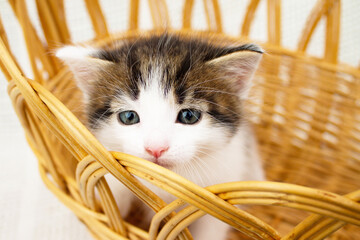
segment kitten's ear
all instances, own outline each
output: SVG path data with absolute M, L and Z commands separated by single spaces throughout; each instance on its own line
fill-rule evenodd
M 94 48 L 89 47 L 67 46 L 57 50 L 56 55 L 61 60 L 67 65 L 74 75 L 78 86 L 83 92 L 86 96 L 91 90 L 92 84 L 96 81 L 100 71 L 105 67 L 111 63 L 111 62 L 97 58 L 96 56 L 99 50 Z
M 233 84 L 235 89 L 237 89 L 239 93 L 241 98 L 246 98 L 250 87 L 253 75 L 257 68 L 262 56 L 263 50 L 256 45 L 251 44 L 247 44 L 237 48 L 229 49 L 228 52 L 221 56 L 211 60 L 206 63 L 209 66 L 225 75 L 225 79 L 227 79 Z

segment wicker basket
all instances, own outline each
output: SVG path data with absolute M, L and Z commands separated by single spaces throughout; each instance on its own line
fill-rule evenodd
M 239 231 L 231 234 L 230 239 L 288 239 L 322 239 L 328 236 L 332 239 L 360 239 L 360 70 L 353 67 L 338 63 L 340 0 L 319 0 L 309 17 L 296 51 L 287 50 L 281 47 L 280 0 L 268 0 L 268 43 L 264 45 L 267 52 L 256 75 L 253 93 L 258 97 L 249 102 L 249 111 L 253 112 L 253 120 L 259 140 L 268 179 L 273 182 L 248 182 L 228 183 L 202 188 L 171 172 L 147 161 L 121 153 L 107 151 L 79 120 L 78 107 L 80 93 L 74 86 L 72 75 L 58 60 L 48 53 L 57 45 L 70 43 L 70 35 L 65 20 L 64 1 L 36 0 L 39 17 L 46 41 L 41 41 L 30 20 L 24 0 L 11 0 L 10 3 L 22 27 L 35 80 L 25 77 L 10 50 L 5 32 L 0 21 L 0 66 L 8 81 L 8 92 L 18 116 L 25 130 L 27 140 L 38 158 L 41 177 L 48 188 L 84 222 L 95 239 L 192 239 L 186 227 L 198 218 L 207 213 L 224 221 Z M 157 212 L 148 233 L 122 219 L 107 183 L 103 177 L 108 171 Z M 112 39 L 118 39 L 139 34 L 139 0 L 131 0 L 128 30 L 120 34 L 110 34 L 98 0 L 86 0 L 85 3 L 96 34 L 93 44 L 105 44 Z M 325 55 L 322 59 L 311 57 L 304 53 L 321 17 L 326 19 Z M 204 0 L 204 7 L 209 31 L 223 36 L 218 0 Z M 148 0 L 155 29 L 164 29 L 170 21 L 165 0 Z M 168 205 L 136 180 L 132 174 L 143 178 L 177 196 L 178 200 Z M 241 38 L 247 38 L 254 15 L 260 0 L 250 0 L 241 30 Z M 184 0 L 182 32 L 191 33 L 193 0 Z M 231 205 L 242 204 L 249 205 L 245 212 Z M 187 207 L 175 214 L 175 210 L 187 203 Z M 99 191 L 100 199 L 94 197 L 94 188 Z

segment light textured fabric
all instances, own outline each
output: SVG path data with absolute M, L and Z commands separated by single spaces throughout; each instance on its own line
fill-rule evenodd
M 48 190 L 42 182 L 38 173 L 37 162 L 30 148 L 25 140 L 23 131 L 11 105 L 11 103 L 6 93 L 5 80 L 1 78 L 0 91 L 0 157 L 1 161 L 0 184 L 0 204 L 1 208 L 0 213 L 0 240 L 7 240 L 27 239 L 32 240 L 80 240 L 91 239 L 90 234 L 85 230 L 85 226 L 78 220 L 72 212 L 68 209 Z

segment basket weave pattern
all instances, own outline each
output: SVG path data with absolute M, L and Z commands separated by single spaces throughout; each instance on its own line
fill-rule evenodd
M 70 34 L 65 20 L 64 1 L 36 0 L 38 11 L 46 42 L 41 41 L 30 21 L 24 0 L 9 0 L 23 30 L 35 79 L 26 78 L 11 52 L 4 29 L 0 20 L 0 66 L 8 81 L 8 92 L 16 112 L 25 131 L 27 140 L 39 160 L 39 171 L 46 186 L 84 222 L 95 239 L 192 239 L 186 227 L 205 214 L 210 214 L 234 227 L 240 233 L 231 233 L 230 238 L 271 239 L 322 239 L 328 236 L 332 239 L 360 239 L 360 69 L 338 63 L 340 0 L 319 0 L 308 19 L 296 51 L 290 51 L 281 47 L 281 0 L 268 0 L 268 43 L 263 46 L 267 52 L 256 74 L 254 88 L 248 105 L 259 141 L 268 182 L 249 182 L 227 183 L 202 188 L 166 169 L 139 158 L 118 152 L 108 152 L 82 124 L 78 105 L 81 94 L 75 87 L 71 73 L 56 59 L 47 53 L 60 44 L 70 44 Z M 107 172 L 111 174 L 133 191 L 136 196 L 157 212 L 147 232 L 123 220 L 104 176 Z M 90 42 L 95 45 L 103 45 L 114 39 L 137 36 L 141 32 L 138 28 L 139 18 L 139 0 L 130 1 L 130 7 L 128 31 L 120 34 L 110 33 L 98 0 L 84 0 L 97 37 Z M 313 32 L 321 18 L 326 18 L 326 32 L 325 53 L 322 59 L 312 58 L 305 53 Z M 164 0 L 148 0 L 155 31 L 169 28 L 170 17 Z M 222 22 L 218 0 L 203 0 L 209 31 L 222 37 Z M 177 201 L 167 204 L 134 178 L 132 174 L 141 177 L 178 197 Z M 260 0 L 250 0 L 241 29 L 241 38 L 248 39 L 252 21 Z M 190 34 L 193 29 L 191 23 L 194 0 L 184 0 L 182 34 Z M 244 210 L 236 208 L 234 204 L 250 205 Z M 95 198 L 94 189 L 98 190 L 100 198 Z

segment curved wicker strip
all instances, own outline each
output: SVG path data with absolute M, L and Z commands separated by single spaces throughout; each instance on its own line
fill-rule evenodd
M 222 32 L 222 27 L 221 14 L 219 8 L 219 4 L 217 0 L 203 0 L 206 17 L 208 28 L 210 31 L 215 32 Z
M 87 186 L 87 182 L 93 172 L 99 170 L 101 167 L 101 165 L 94 163 L 92 158 L 93 157 L 89 156 L 80 162 L 79 166 L 80 170 L 83 167 L 81 166 L 86 164 L 86 168 L 82 171 L 78 173 L 78 170 L 77 173 L 77 180 L 79 187 L 80 194 L 86 205 L 93 209 L 97 209 L 96 208 L 94 200 L 94 196 L 93 195 L 91 199 L 88 198 L 87 190 L 88 190 Z M 92 164 L 88 164 L 86 163 L 88 163 L 88 162 Z M 85 162 L 85 164 L 81 163 Z
M 194 0 L 185 0 L 183 14 L 183 18 L 182 25 L 183 29 L 191 29 L 192 12 L 194 4 Z
M 281 18 L 280 20 L 281 12 L 281 1 L 279 0 L 268 0 L 268 9 L 267 7 L 268 13 L 268 22 L 267 20 L 268 28 L 268 42 L 275 45 L 281 45 Z
M 187 209 L 181 210 L 177 215 L 177 219 L 173 218 L 171 223 L 166 224 L 172 225 L 176 225 L 180 226 L 179 222 L 182 221 L 183 227 L 187 227 L 190 224 L 195 220 L 205 214 L 194 207 L 187 207 Z M 230 203 L 235 204 L 272 204 L 271 202 L 269 203 L 266 202 L 266 198 L 260 202 L 256 202 L 257 198 L 262 198 L 261 193 L 257 194 L 253 192 L 249 195 L 254 195 L 257 197 L 252 199 L 248 198 L 244 200 L 240 199 L 233 201 L 229 201 Z M 226 197 L 227 193 L 219 193 L 221 191 L 214 191 L 213 187 L 224 187 L 222 186 L 213 186 L 208 188 L 206 188 L 214 193 L 218 193 L 220 197 L 224 199 L 228 199 Z M 326 226 L 332 225 L 338 222 L 332 219 L 327 219 L 322 222 L 323 226 L 319 226 L 323 229 L 325 225 Z M 293 233 L 289 236 L 281 239 L 297 239 Z M 308 239 L 312 236 L 311 231 L 306 232 L 309 234 L 303 238 Z M 176 209 L 179 202 L 175 201 L 173 205 Z M 312 225 L 312 230 L 316 230 L 316 226 Z M 162 235 L 169 233 L 167 232 L 161 231 Z M 279 204 L 283 206 L 288 206 L 285 204 Z M 329 234 L 327 231 L 322 234 Z M 243 195 L 248 195 L 246 191 Z M 176 231 L 176 227 L 172 230 L 172 231 Z M 245 185 L 248 183 L 240 183 Z M 270 193 L 271 195 L 275 195 L 274 193 Z M 343 222 L 339 222 L 340 224 L 344 224 Z M 234 189 L 238 189 L 235 186 Z M 268 191 L 267 194 L 264 195 L 269 195 Z M 194 215 L 195 212 L 198 215 Z M 178 231 L 182 231 L 179 228 Z M 177 232 L 175 232 L 175 237 Z M 296 207 L 297 206 L 291 206 Z M 175 209 L 170 209 L 173 210 Z M 301 205 L 300 206 L 301 209 Z
M 97 169 L 97 170 L 91 173 L 88 177 L 86 181 L 86 185 L 85 189 L 86 193 L 86 197 L 88 200 L 90 204 L 90 206 L 94 206 L 95 209 L 96 207 L 97 209 L 95 200 L 96 201 L 94 189 L 95 189 L 95 185 L 100 178 L 104 176 L 107 172 L 105 169 Z
M 165 0 L 148 0 L 151 14 L 154 26 L 154 29 L 164 29 L 168 27 L 169 27 L 170 23 L 167 7 Z
M 302 222 L 296 227 L 294 229 L 291 234 L 287 235 L 284 239 L 306 239 L 309 237 L 307 236 L 312 236 L 316 235 L 323 234 L 326 236 L 331 234 L 331 233 L 345 224 L 344 222 L 326 218 L 320 215 L 312 215 Z M 344 196 L 354 201 L 360 201 L 360 191 L 358 191 L 351 193 Z
M 186 216 L 185 220 L 179 221 L 178 215 L 172 219 L 170 219 L 174 221 L 169 221 L 160 231 L 157 239 L 161 240 L 166 239 L 175 239 L 178 234 L 185 228 L 198 219 L 206 214 L 205 212 L 201 211 L 196 211 L 194 212 L 188 211 L 186 215 Z M 257 236 L 254 236 L 248 233 L 247 234 L 248 236 L 252 236 L 255 239 L 268 239 Z M 247 233 L 245 232 L 243 231 L 243 233 Z
M 103 14 L 98 0 L 87 0 L 85 1 L 87 9 L 91 18 L 92 24 L 93 24 L 96 35 L 97 38 L 101 38 L 105 37 L 109 35 L 106 22 Z
M 247 38 L 248 38 L 251 27 L 252 22 L 253 22 L 258 5 L 260 2 L 260 0 L 251 0 L 247 8 L 246 14 L 244 17 L 243 23 L 241 29 L 241 36 Z
M 106 215 L 95 212 L 87 208 L 80 204 L 75 201 L 64 192 L 58 189 L 48 177 L 44 168 L 40 164 L 40 175 L 42 179 L 48 188 L 68 207 L 81 219 L 84 221 L 88 221 L 98 226 L 101 222 L 103 224 L 96 229 L 99 230 L 98 235 L 102 232 L 107 232 L 104 233 L 105 239 L 128 239 L 121 236 L 114 232 L 108 230 L 103 223 L 108 223 L 108 218 Z M 140 237 L 143 239 L 148 239 L 148 234 L 144 231 L 129 224 L 125 222 L 126 229 L 131 232 L 135 235 Z
M 101 178 L 97 183 L 97 185 L 100 197 L 105 214 L 109 216 L 110 223 L 110 227 L 112 228 L 118 233 L 123 236 L 126 236 L 127 234 L 126 228 L 120 214 L 118 207 L 107 183 L 104 178 Z
M 169 204 L 158 212 L 152 219 L 151 224 L 149 230 L 149 239 L 153 240 L 156 239 L 160 226 L 161 222 L 162 221 L 175 210 L 180 208 L 186 204 L 187 203 L 180 199 L 178 199 Z
M 129 31 L 131 31 L 137 29 L 138 29 L 138 20 L 139 4 L 139 0 L 132 0 L 134 1 L 130 1 L 130 6 L 129 23 Z
M 110 224 L 114 229 L 122 235 L 126 236 L 126 229 L 122 220 L 120 214 L 119 210 L 107 184 L 103 177 L 107 172 L 104 168 L 101 167 L 98 163 L 94 162 L 91 165 L 88 157 L 78 165 L 84 171 L 79 171 L 81 175 L 77 178 L 79 178 L 78 182 L 80 186 L 80 192 L 85 202 L 90 208 L 94 210 L 98 209 L 98 208 L 94 194 L 95 190 L 95 185 L 97 186 L 104 211 L 109 218 Z M 80 165 L 86 165 L 85 169 Z M 81 163 L 85 162 L 85 164 Z
M 303 51 L 305 51 L 310 41 L 311 37 L 314 32 L 315 28 L 323 15 L 331 8 L 331 5 L 335 2 L 333 1 L 318 1 L 316 5 L 313 9 L 307 20 L 307 24 L 306 22 L 307 27 L 303 29 L 298 45 L 298 50 Z
M 98 182 L 107 172 L 95 159 L 90 156 L 87 156 L 80 162 L 76 171 L 77 175 L 77 179 L 82 197 L 92 209 L 96 209 L 95 203 L 94 201 L 95 199 L 93 194 L 95 186 Z M 173 216 L 173 210 L 169 211 L 171 212 L 167 212 L 166 216 L 160 219 L 160 223 L 162 220 L 166 222 L 168 220 L 168 216 Z M 186 230 L 184 233 L 180 234 L 179 238 L 180 237 L 184 239 L 189 239 L 189 234 Z M 126 223 L 122 222 L 118 223 L 123 230 L 122 234 L 125 234 L 125 228 L 122 226 Z M 111 204 L 104 204 L 104 207 L 113 206 L 113 202 Z M 98 188 L 101 197 L 102 197 L 101 188 L 102 187 Z M 118 220 L 116 219 L 120 216 L 115 216 L 114 220 Z M 118 213 L 118 207 L 114 211 Z M 109 200 L 113 201 L 113 199 Z M 164 209 L 168 207 L 162 208 Z M 111 215 L 110 220 L 111 222 Z

